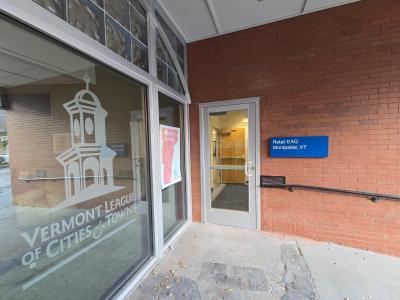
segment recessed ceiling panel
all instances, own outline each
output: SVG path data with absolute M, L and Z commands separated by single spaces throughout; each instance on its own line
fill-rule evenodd
M 309 12 L 323 9 L 327 8 L 341 5 L 346 4 L 353 2 L 359 1 L 361 0 L 307 0 L 304 12 Z
M 205 1 L 203 0 L 160 0 L 166 11 L 178 26 L 186 39 L 190 41 L 215 35 L 217 32 Z
M 222 31 L 223 32 L 229 32 L 265 23 L 286 17 L 289 17 L 298 14 L 301 10 L 305 0 L 265 0 L 261 1 L 255 0 L 210 0 L 213 6 Z
M 304 13 L 320 10 L 327 8 L 355 2 L 361 0 L 157 0 L 182 33 L 188 42 L 211 37 L 220 34 L 241 30 L 246 28 L 300 15 Z

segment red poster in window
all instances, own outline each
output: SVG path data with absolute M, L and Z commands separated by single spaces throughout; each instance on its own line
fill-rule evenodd
M 181 173 L 181 167 L 180 163 L 181 157 L 181 153 L 180 128 L 173 127 L 162 125 L 160 125 L 160 134 L 161 156 L 161 175 L 162 189 L 181 181 L 182 180 Z

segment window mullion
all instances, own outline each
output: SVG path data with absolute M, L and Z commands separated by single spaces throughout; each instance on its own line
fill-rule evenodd
M 149 73 L 155 78 L 157 78 L 157 69 L 156 48 L 156 29 L 153 22 L 152 21 L 154 14 L 155 16 L 154 7 L 151 5 L 146 1 L 142 1 L 142 2 L 146 9 L 147 13 L 147 17 L 148 41 L 148 49 L 149 69 Z
M 162 40 L 173 62 L 184 90 L 186 96 L 190 97 L 189 91 L 187 83 L 186 78 L 179 63 L 177 56 L 164 30 L 156 18 L 154 14 L 153 14 L 149 17 L 151 17 L 151 21 Z

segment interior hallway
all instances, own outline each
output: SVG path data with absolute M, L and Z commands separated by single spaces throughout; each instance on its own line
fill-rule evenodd
M 370 252 L 323 242 L 316 242 L 299 238 L 284 237 L 256 231 L 237 229 L 222 226 L 193 223 L 171 250 L 167 252 L 153 272 L 142 282 L 137 290 L 130 295 L 129 299 L 245 299 L 305 299 L 341 300 L 345 299 L 370 300 L 374 299 L 397 300 L 400 294 L 400 259 Z
M 248 207 L 248 187 L 243 184 L 225 184 L 221 192 L 217 195 L 215 199 L 212 203 L 212 208 L 218 208 L 236 210 L 243 211 L 247 212 L 249 208 Z

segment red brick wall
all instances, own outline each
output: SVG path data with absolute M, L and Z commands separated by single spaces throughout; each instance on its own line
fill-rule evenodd
M 193 202 L 193 219 L 199 221 L 201 217 L 199 128 L 198 103 L 257 96 L 261 96 L 261 175 L 285 175 L 289 183 L 307 184 L 392 194 L 400 194 L 400 116 L 399 112 L 400 96 L 400 0 L 364 0 L 359 2 L 226 35 L 189 44 L 188 49 L 189 82 L 193 104 L 190 108 Z M 385 201 L 375 204 L 363 198 L 306 191 L 289 192 L 280 190 L 261 189 L 262 230 L 302 236 L 400 256 L 400 203 Z M 329 159 L 271 159 L 267 153 L 267 138 L 275 136 L 288 136 L 293 135 L 328 135 L 330 139 Z

